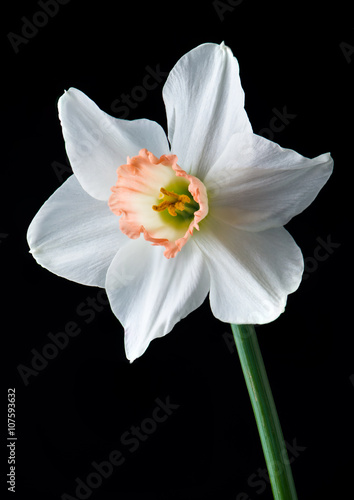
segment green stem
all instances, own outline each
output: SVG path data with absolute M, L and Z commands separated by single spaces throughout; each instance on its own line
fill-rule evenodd
M 259 346 L 255 330 L 253 325 L 231 325 L 232 330 L 253 409 L 262 445 L 273 493 L 274 500 L 297 500 L 297 496 L 290 466 L 286 448 L 280 424 L 269 383 Z

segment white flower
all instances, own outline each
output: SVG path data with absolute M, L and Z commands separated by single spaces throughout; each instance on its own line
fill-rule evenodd
M 58 105 L 66 148 L 74 173 L 42 206 L 28 229 L 28 242 L 32 253 L 39 264 L 56 274 L 79 283 L 106 288 L 112 310 L 124 327 L 126 354 L 131 361 L 143 354 L 152 339 L 166 335 L 179 320 L 201 305 L 209 291 L 212 313 L 221 321 L 239 324 L 272 322 L 284 311 L 287 296 L 299 287 L 303 270 L 303 258 L 300 250 L 283 226 L 312 202 L 331 174 L 333 163 L 329 153 L 310 159 L 254 134 L 244 108 L 244 93 L 240 84 L 238 64 L 230 49 L 223 44 L 206 43 L 197 47 L 182 57 L 171 71 L 163 88 L 168 124 L 168 139 L 158 123 L 144 119 L 129 121 L 113 118 L 102 111 L 83 93 L 73 87 L 63 94 Z

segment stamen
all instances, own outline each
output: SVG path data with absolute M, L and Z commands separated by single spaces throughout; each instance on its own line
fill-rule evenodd
M 170 201 L 166 200 L 162 201 L 159 205 L 152 205 L 153 210 L 160 212 L 167 208 L 169 214 L 173 216 L 177 216 L 176 209 L 182 212 L 185 208 L 185 204 L 191 202 L 190 198 L 186 195 L 180 195 L 172 191 L 169 191 L 162 187 L 160 190 L 159 198 L 164 198 L 163 194 L 164 195 L 170 197 L 176 201 Z

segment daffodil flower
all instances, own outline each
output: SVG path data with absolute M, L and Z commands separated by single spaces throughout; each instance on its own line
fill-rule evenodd
M 109 116 L 79 90 L 71 88 L 60 97 L 58 107 L 67 153 L 74 173 L 45 203 L 34 218 L 28 230 L 30 251 L 39 264 L 58 275 L 82 284 L 106 288 L 112 310 L 124 327 L 126 356 L 132 361 L 143 354 L 151 341 L 170 332 L 176 323 L 201 305 L 209 293 L 212 313 L 221 321 L 237 324 L 261 324 L 273 321 L 284 311 L 287 296 L 299 287 L 303 271 L 303 259 L 300 249 L 283 226 L 312 202 L 331 174 L 333 163 L 329 153 L 310 159 L 253 133 L 244 106 L 244 94 L 240 81 L 238 64 L 230 49 L 223 44 L 206 43 L 190 51 L 179 60 L 169 75 L 163 89 L 168 125 L 168 139 L 160 124 L 146 119 L 127 121 Z

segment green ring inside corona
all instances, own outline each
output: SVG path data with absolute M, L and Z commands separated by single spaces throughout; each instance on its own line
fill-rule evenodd
M 176 216 L 171 215 L 167 209 L 162 210 L 158 212 L 163 222 L 179 229 L 185 228 L 187 230 L 194 217 L 194 213 L 200 208 L 199 204 L 194 200 L 192 194 L 188 191 L 189 181 L 183 178 L 176 178 L 175 180 L 164 187 L 168 191 L 175 193 L 178 195 L 187 195 L 191 202 L 184 203 L 184 210 L 175 209 Z M 156 207 L 163 201 L 175 202 L 176 199 L 164 194 L 163 198 L 157 198 Z

